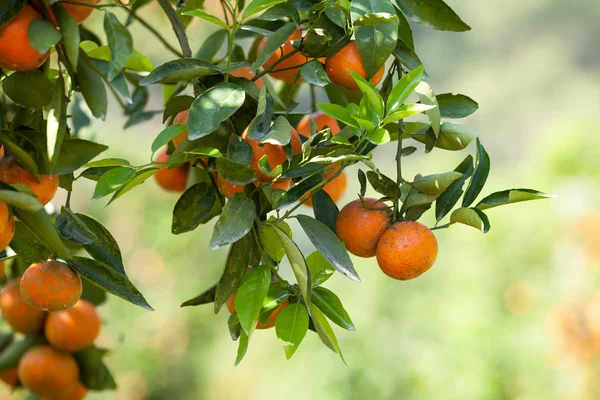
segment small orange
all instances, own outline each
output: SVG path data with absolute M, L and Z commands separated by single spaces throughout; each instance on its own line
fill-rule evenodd
M 78 384 L 79 370 L 78 366 L 72 355 L 55 350 L 49 346 L 44 345 L 35 347 L 26 352 L 19 362 L 18 369 L 18 374 L 20 382 L 33 393 L 39 396 L 59 396 L 64 395 L 74 388 Z
M 10 214 L 9 209 L 6 203 L 0 201 L 0 232 L 4 231 L 7 227 L 9 223 L 9 216 Z
M 48 341 L 54 348 L 69 352 L 76 352 L 84 349 L 92 345 L 100 333 L 101 325 L 101 321 L 95 307 L 90 303 L 84 300 L 79 300 L 73 307 L 62 311 L 49 313 L 48 317 L 45 324 L 45 335 Z
M 348 69 L 361 76 L 366 79 L 366 71 L 356 43 L 355 41 L 350 41 L 340 50 L 332 56 L 327 58 L 325 65 L 326 72 L 330 80 L 336 85 L 352 91 L 360 91 L 358 86 L 348 71 Z M 383 77 L 384 71 L 384 66 L 382 66 L 371 79 L 373 85 L 377 85 Z
M 332 136 L 336 135 L 340 132 L 340 128 L 337 120 L 325 114 L 321 111 L 317 111 L 317 112 L 307 115 L 300 120 L 296 129 L 300 135 L 307 137 L 311 137 L 311 131 L 310 124 L 311 120 L 314 120 L 316 124 L 317 132 L 321 131 L 327 127 L 330 129 Z
M 4 230 L 0 231 L 0 249 L 4 249 L 9 245 L 11 241 L 14 236 L 15 230 L 15 225 L 14 218 L 15 217 L 11 216 Z
M 0 308 L 3 317 L 14 331 L 29 335 L 37 334 L 42 331 L 47 312 L 35 309 L 28 305 L 22 297 L 20 290 L 20 279 L 8 281 L 0 293 Z
M 61 395 L 45 397 L 41 400 L 84 400 L 88 393 L 88 389 L 79 382 L 78 381 L 72 389 Z
M 271 328 L 275 326 L 277 317 L 282 310 L 290 304 L 288 299 L 279 304 L 275 310 L 271 314 L 265 323 L 263 323 L 259 320 L 256 327 L 258 329 L 267 329 Z M 227 300 L 226 305 L 228 310 L 232 315 L 235 311 L 235 300 L 236 292 Z
M 340 199 L 341 199 L 345 192 L 347 187 L 347 176 L 345 171 L 342 171 L 340 174 L 328 183 L 322 188 L 331 198 L 336 204 Z M 331 178 L 338 170 L 335 166 L 337 164 L 332 164 L 335 168 L 330 168 L 323 174 L 323 178 L 327 180 Z M 309 206 L 313 205 L 312 198 L 310 198 L 302 204 Z
M 36 180 L 31 174 L 19 165 L 13 157 L 5 157 L 0 159 L 0 181 L 11 185 L 14 184 L 22 184 L 27 186 L 33 191 L 39 202 L 44 206 L 52 200 L 58 188 L 59 180 L 58 175 L 39 175 L 40 181 Z
M 396 223 L 386 230 L 379 240 L 376 253 L 378 263 L 383 272 L 387 275 L 395 279 L 402 280 L 408 280 L 416 278 L 431 268 L 435 262 L 438 252 L 438 244 L 435 236 L 431 230 L 422 224 L 414 221 L 405 221 Z
M 49 53 L 42 54 L 31 45 L 28 38 L 28 29 L 33 20 L 41 19 L 41 16 L 30 6 L 26 4 L 18 15 L 4 26 L 0 28 L 0 67 L 14 71 L 23 71 L 34 70 L 43 64 L 47 58 Z
M 287 158 L 284 150 L 282 146 L 270 143 L 260 144 L 259 140 L 254 140 L 247 138 L 248 128 L 246 128 L 241 137 L 246 140 L 250 145 L 253 157 L 250 165 L 256 172 L 258 179 L 263 182 L 269 182 L 273 180 L 273 178 L 261 172 L 259 168 L 259 162 L 262 157 L 266 155 L 270 168 L 273 169 L 287 161 Z
M 249 80 L 253 79 L 256 73 L 252 72 L 251 73 L 251 68 L 252 67 L 248 66 L 247 67 L 243 67 L 232 71 L 230 71 L 230 75 L 240 78 L 245 78 Z M 264 83 L 263 79 L 259 78 L 254 82 L 259 89 L 263 87 Z
M 12 387 L 16 386 L 18 382 L 18 372 L 17 367 L 16 367 L 1 371 L 0 372 L 0 379 L 8 385 Z
M 173 124 L 187 124 L 189 113 L 189 109 L 180 112 L 174 117 Z M 172 140 L 173 144 L 176 149 L 188 136 L 188 131 L 186 130 L 187 131 L 183 132 Z
M 292 128 L 291 130 L 290 143 L 292 151 L 293 156 L 298 154 L 302 152 L 302 144 L 303 144 L 300 138 L 297 130 Z
M 69 12 L 77 24 L 80 24 L 84 21 L 91 15 L 96 8 L 85 5 L 80 5 L 67 3 L 60 1 L 56 2 L 64 9 Z M 56 26 L 58 26 L 55 16 L 53 12 L 49 6 L 47 9 L 48 17 L 49 21 Z M 84 3 L 92 5 L 96 4 L 101 0 L 68 0 L 71 2 Z M 40 11 L 41 7 L 40 4 L 41 0 L 34 0 L 32 3 L 36 10 Z
M 310 60 L 299 52 L 298 52 L 274 66 L 274 71 L 270 72 L 269 75 L 276 79 L 278 79 L 288 83 L 294 82 L 296 76 L 302 65 Z M 299 40 L 302 38 L 302 32 L 300 29 L 296 29 L 290 36 L 283 46 L 277 51 L 265 62 L 263 66 L 265 69 L 270 67 L 279 59 L 294 51 L 294 46 L 289 42 Z M 257 48 L 258 54 L 262 50 L 269 38 L 266 37 L 262 39 Z
M 345 243 L 347 250 L 354 255 L 361 257 L 374 257 L 376 253 L 377 245 L 381 237 L 391 225 L 391 221 L 386 209 L 386 205 L 373 198 L 364 198 L 364 203 L 359 199 L 351 202 L 344 206 L 338 215 L 336 223 L 336 229 L 338 238 Z
M 69 266 L 61 262 L 51 260 L 42 263 L 34 264 L 27 268 L 21 279 L 21 294 L 26 302 L 32 307 L 38 309 L 52 311 L 57 311 L 64 310 L 71 307 L 80 299 L 82 292 L 82 283 L 78 274 Z
M 159 185 L 164 189 L 168 191 L 183 192 L 186 190 L 189 171 L 189 164 L 186 163 L 177 167 L 169 168 L 164 164 L 156 164 L 155 166 L 162 169 L 154 174 L 154 178 Z M 166 152 L 166 148 L 159 153 L 156 161 L 163 163 L 164 162 L 168 162 L 170 157 Z

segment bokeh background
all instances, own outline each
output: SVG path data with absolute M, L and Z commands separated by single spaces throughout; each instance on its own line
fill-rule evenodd
M 104 201 L 90 202 L 93 186 L 88 182 L 76 182 L 73 209 L 92 214 L 104 222 L 120 244 L 129 275 L 157 311 L 148 312 L 113 297 L 99 309 L 105 324 L 99 344 L 114 349 L 107 361 L 119 385 L 118 391 L 90 395 L 90 399 L 192 399 L 223 400 L 279 398 L 295 399 L 519 399 L 600 399 L 600 287 L 600 170 L 597 113 L 600 108 L 600 53 L 598 49 L 600 7 L 594 0 L 533 0 L 514 2 L 465 0 L 449 2 L 474 30 L 460 35 L 414 27 L 416 46 L 437 93 L 456 92 L 467 94 L 479 102 L 480 110 L 465 122 L 475 127 L 492 158 L 492 170 L 485 193 L 515 187 L 527 187 L 558 194 L 558 198 L 489 210 L 492 229 L 486 236 L 465 225 L 435 232 L 441 248 L 435 267 L 416 281 L 398 282 L 386 278 L 373 259 L 353 259 L 363 281 L 360 285 L 336 275 L 325 285 L 338 293 L 358 329 L 355 333 L 336 329 L 348 365 L 322 345 L 316 335 L 309 334 L 292 360 L 288 361 L 273 330 L 256 332 L 242 365 L 234 367 L 237 344 L 230 340 L 226 324 L 227 312 L 215 316 L 210 306 L 183 309 L 178 306 L 215 282 L 222 271 L 225 251 L 209 251 L 210 226 L 177 237 L 170 233 L 171 210 L 178 196 L 163 192 L 150 180 L 107 208 Z M 163 127 L 159 118 L 124 131 L 120 108 L 112 103 L 107 122 L 95 121 L 85 134 L 111 146 L 104 156 L 124 157 L 140 164 L 148 162 L 151 142 Z M 407 174 L 451 171 L 465 155 L 435 151 L 434 156 L 414 155 L 404 160 Z M 170 56 L 134 22 L 135 46 L 158 66 Z M 176 45 L 167 20 L 153 4 L 145 13 L 147 18 Z M 213 27 L 197 20 L 190 29 L 191 45 L 196 50 Z M 379 167 L 392 173 L 394 148 L 377 149 L 376 159 Z M 152 87 L 151 109 L 161 109 L 162 90 Z M 101 34 L 102 12 L 90 19 L 88 26 Z M 353 182 L 341 204 L 355 198 L 359 185 Z M 298 229 L 295 236 L 307 252 L 313 251 L 309 242 Z M 1 387 L 0 398 L 14 398 Z M 55 203 L 59 206 L 65 197 L 57 196 Z

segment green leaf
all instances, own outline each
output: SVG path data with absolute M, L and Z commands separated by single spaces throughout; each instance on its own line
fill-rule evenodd
M 94 260 L 82 257 L 74 257 L 66 259 L 67 264 L 80 274 L 87 278 L 95 285 L 114 295 L 150 311 L 155 311 L 147 302 L 135 286 L 131 283 L 127 277 L 117 272 L 111 267 L 99 261 Z
M 129 166 L 124 166 L 112 169 L 103 174 L 97 183 L 94 192 L 92 200 L 96 200 L 116 191 L 130 181 L 135 175 L 136 169 Z
M 396 45 L 396 47 L 393 52 L 394 57 L 406 65 L 409 70 L 414 70 L 422 66 L 423 64 L 413 49 L 403 42 L 404 41 L 399 40 Z M 424 69 L 423 74 L 424 79 L 429 77 Z
M 58 25 L 62 34 L 66 57 L 74 68 L 76 69 L 78 65 L 79 52 L 80 34 L 77 23 L 68 11 L 58 4 L 52 4 L 52 11 L 58 23 Z
M 340 298 L 331 291 L 322 287 L 315 287 L 312 292 L 312 301 L 329 319 L 337 325 L 347 330 L 352 331 L 356 329 L 351 319 L 342 304 Z
M 11 249 L 22 259 L 29 263 L 37 263 L 46 261 L 52 256 L 52 251 L 43 243 L 24 225 L 17 221 L 15 224 L 15 228 L 14 235 L 10 243 Z
M 334 352 L 338 353 L 344 363 L 345 363 L 338 341 L 332 328 L 326 318 L 315 303 L 312 303 L 312 320 L 316 331 L 323 343 Z
M 228 145 L 227 154 L 228 158 L 232 161 L 248 166 L 250 165 L 253 157 L 252 148 L 248 142 L 237 135 L 231 135 Z
M 320 285 L 326 281 L 332 276 L 336 269 L 325 258 L 319 251 L 315 251 L 309 255 L 306 259 L 307 266 L 310 272 L 311 281 L 311 285 L 315 287 Z
M 64 238 L 78 244 L 93 244 L 97 237 L 85 224 L 81 219 L 68 208 L 62 207 L 59 215 L 56 216 L 55 224 L 60 235 Z
M 290 359 L 298 348 L 307 333 L 309 324 L 309 315 L 305 305 L 298 303 L 294 303 L 284 308 L 278 315 L 275 328 L 277 337 L 287 343 L 283 346 L 287 359 Z
M 42 243 L 56 254 L 62 258 L 67 258 L 70 254 L 59 236 L 57 231 L 49 216 L 44 209 L 42 209 L 36 212 L 31 212 L 21 209 L 15 209 L 12 211 L 22 224 L 26 226 L 28 230 L 34 234 L 38 239 Z
M 253 243 L 253 236 L 249 234 L 231 245 L 227 256 L 224 270 L 217 284 L 216 289 L 214 309 L 215 313 L 219 312 L 221 308 L 236 291 L 250 263 L 250 255 Z
M 472 114 L 478 110 L 478 103 L 466 95 L 460 94 L 445 93 L 437 96 L 441 115 L 442 118 L 450 118 L 457 119 L 464 118 Z
M 435 144 L 435 147 L 451 151 L 457 151 L 466 148 L 472 141 L 478 137 L 477 132 L 467 125 L 457 124 L 456 123 L 444 122 L 440 128 L 440 134 Z M 423 129 L 409 134 L 411 138 L 422 143 L 427 143 L 427 133 Z
M 245 332 L 241 331 L 240 333 L 239 331 L 239 339 L 237 355 L 234 366 L 235 365 L 236 367 L 241 362 L 245 355 L 247 351 L 249 343 L 249 337 Z
M 386 128 L 378 128 L 373 131 L 367 133 L 367 139 L 372 143 L 376 145 L 382 145 L 387 143 L 390 142 L 390 135 Z
M 200 18 L 217 25 L 223 28 L 228 30 L 229 29 L 229 25 L 215 16 L 200 10 L 192 10 L 194 11 L 189 11 L 182 13 L 183 15 L 195 17 Z
M 147 76 L 139 82 L 140 86 L 146 86 L 157 83 L 167 84 L 170 83 L 175 83 L 201 77 L 220 73 L 219 69 L 214 65 L 206 61 L 192 58 L 183 58 L 185 59 L 172 60 L 156 68 Z
M 179 234 L 193 231 L 199 225 L 206 222 L 212 217 L 211 212 L 218 195 L 212 184 L 206 182 L 202 182 L 193 185 L 186 190 L 180 197 L 175 205 L 173 212 L 173 218 L 171 228 L 172 234 Z
M 248 5 L 244 11 L 242 16 L 242 20 L 244 20 L 251 16 L 269 8 L 275 5 L 285 2 L 287 0 L 252 0 Z
M 43 207 L 35 198 L 29 194 L 20 192 L 13 190 L 0 190 L 0 201 L 4 202 L 11 206 L 23 209 L 30 212 L 36 212 L 42 209 Z
M 211 303 L 215 302 L 216 290 L 216 283 L 195 297 L 182 303 L 180 307 L 195 306 L 202 305 Z
M 259 266 L 250 270 L 242 279 L 235 298 L 235 309 L 240 323 L 244 332 L 248 334 L 255 326 L 269 288 L 271 280 L 271 270 L 266 266 Z
M 290 143 L 291 135 L 291 130 L 292 128 L 288 120 L 283 116 L 279 116 L 275 121 L 271 127 L 267 135 L 263 137 L 260 141 L 261 144 L 268 143 L 277 145 L 284 146 Z
M 9 139 L 8 135 L 4 134 L 0 134 L 0 141 L 4 147 L 6 151 L 15 157 L 18 162 L 18 164 L 31 174 L 34 178 L 38 179 L 39 177 L 38 167 L 33 159 L 30 154 L 25 151 L 15 143 Z
M 175 138 L 180 135 L 187 130 L 187 126 L 183 124 L 177 124 L 169 126 L 159 133 L 160 134 L 156 137 L 151 146 L 151 151 L 154 153 L 159 149 Z
M 440 112 L 435 94 L 428 83 L 422 81 L 416 86 L 415 90 L 422 104 L 432 106 L 434 107 L 425 112 L 429 119 L 431 127 L 435 133 L 436 137 L 439 137 L 440 131 Z
M 477 165 L 474 173 L 463 199 L 462 207 L 469 207 L 475 200 L 483 188 L 488 177 L 490 168 L 490 158 L 487 152 L 481 143 L 479 139 L 477 139 Z
M 370 25 L 366 26 L 356 25 L 357 22 L 361 21 L 369 15 L 383 13 L 395 17 L 395 9 L 391 2 L 383 0 L 356 0 L 351 2 L 351 14 L 357 46 L 365 67 L 367 77 L 372 77 L 376 73 L 389 57 L 392 53 L 398 40 L 398 19 L 394 18 L 389 22 L 384 23 L 372 26 Z
M 348 71 L 351 75 L 355 81 L 360 90 L 367 99 L 370 105 L 377 116 L 379 121 L 384 117 L 385 107 L 383 99 L 379 93 L 370 82 L 367 81 L 358 74 L 348 69 Z
M 393 199 L 400 198 L 401 194 L 400 189 L 397 183 L 388 177 L 382 174 L 378 174 L 373 171 L 368 171 L 366 174 L 369 181 L 374 190 L 383 195 L 389 198 Z
M 286 232 L 276 226 L 275 225 L 275 230 L 283 246 L 301 292 L 304 298 L 305 303 L 310 303 L 311 287 L 311 283 L 310 272 L 306 263 L 306 261 L 302 253 L 296 244 Z
M 149 167 L 137 171 L 134 177 L 127 183 L 123 186 L 117 190 L 111 199 L 108 204 L 112 203 L 114 201 L 132 189 L 141 184 L 158 172 L 161 169 L 153 167 Z
M 336 223 L 339 210 L 337 206 L 328 193 L 324 190 L 319 190 L 314 193 L 312 198 L 314 215 L 317 220 L 327 226 L 332 232 L 336 233 Z
M 256 216 L 256 209 L 253 201 L 245 196 L 243 193 L 235 193 L 227 202 L 224 207 L 221 215 L 215 225 L 212 237 L 210 243 L 210 248 L 214 250 L 224 246 L 228 245 L 237 241 L 246 235 L 250 230 Z
M 99 222 L 88 215 L 77 213 L 76 215 L 93 234 L 96 237 L 92 243 L 86 243 L 76 242 L 83 245 L 86 251 L 95 259 L 105 264 L 113 269 L 120 274 L 126 276 L 120 249 L 117 242 L 108 230 Z
M 408 104 L 399 107 L 396 111 L 388 115 L 385 119 L 382 124 L 385 125 L 401 120 L 410 116 L 431 110 L 436 107 L 432 105 L 420 104 Z
M 282 260 L 286 253 L 283 245 L 280 240 L 275 227 L 273 226 L 262 224 L 259 229 L 258 233 L 261 244 L 266 253 L 275 261 L 278 263 Z M 279 221 L 275 226 L 286 233 L 287 235 L 291 237 L 292 233 L 291 229 L 287 223 L 283 221 Z
M 554 196 L 545 193 L 530 189 L 511 189 L 493 193 L 487 196 L 479 202 L 476 206 L 477 209 L 484 210 L 503 205 L 525 201 L 553 198 Z
M 331 83 L 325 71 L 322 63 L 317 60 L 312 60 L 301 67 L 300 71 L 300 75 L 307 83 L 318 86 L 323 87 Z
M 4 348 L 0 354 L 0 371 L 4 371 L 18 366 L 20 360 L 25 353 L 30 349 L 36 346 L 42 345 L 47 343 L 45 337 L 36 335 L 32 335 L 30 336 L 24 336 L 21 340 L 14 341 Z
M 398 39 L 409 47 L 414 49 L 414 42 L 412 29 L 408 21 L 404 15 L 400 10 L 396 10 L 396 14 L 398 18 L 399 25 L 398 32 Z
M 256 180 L 256 172 L 253 168 L 246 165 L 234 162 L 226 158 L 222 157 L 217 160 L 216 164 L 218 172 L 221 178 L 233 184 L 247 184 Z
M 406 15 L 414 21 L 426 27 L 441 30 L 460 32 L 467 31 L 471 29 L 467 24 L 463 22 L 457 14 L 442 0 L 397 0 L 397 3 L 405 15 Z
M 54 86 L 50 80 L 40 71 L 35 70 L 33 71 L 22 71 L 13 73 L 4 79 L 2 87 L 5 94 L 14 102 L 26 108 L 41 109 L 46 106 L 51 102 L 53 94 Z
M 108 148 L 107 146 L 82 139 L 69 138 L 68 140 L 66 137 L 61 146 L 61 150 L 59 154 L 54 168 L 54 172 L 59 175 L 68 174 L 73 172 L 85 165 Z
M 35 19 L 30 22 L 28 29 L 28 40 L 31 46 L 42 54 L 45 54 L 52 46 L 57 44 L 61 40 L 62 36 L 61 34 L 52 23 L 41 19 Z
M 284 25 L 276 31 L 273 34 L 267 41 L 262 49 L 258 54 L 256 59 L 253 63 L 251 67 L 251 71 L 254 72 L 260 68 L 278 49 L 286 43 L 296 28 L 296 23 L 289 23 Z
M 457 209 L 451 214 L 450 219 L 450 223 L 459 223 L 467 225 L 475 228 L 479 230 L 483 233 L 487 233 L 490 228 L 490 224 L 488 219 L 486 215 L 480 210 L 476 208 L 467 208 L 463 207 Z
M 463 176 L 460 172 L 453 171 L 425 176 L 419 176 L 409 185 L 423 193 L 433 195 L 439 195 L 447 189 L 451 184 L 459 179 Z
M 317 107 L 324 113 L 329 116 L 338 120 L 351 127 L 356 128 L 360 128 L 357 122 L 352 115 L 352 113 L 345 108 L 339 105 L 335 104 L 317 104 Z
M 391 22 L 397 19 L 397 15 L 384 12 L 379 12 L 377 13 L 367 14 L 353 22 L 353 27 L 362 26 L 375 26 Z
M 101 77 L 91 66 L 91 62 L 82 50 L 80 50 L 80 54 L 78 67 L 77 82 L 83 96 L 91 112 L 94 117 L 104 119 L 106 115 L 108 106 L 108 102 L 106 90 L 104 83 Z
M 229 118 L 243 105 L 245 98 L 245 91 L 240 87 L 234 84 L 227 83 L 215 86 L 202 93 L 192 104 L 188 118 L 189 140 L 194 140 L 208 135 L 217 129 L 221 123 Z
M 345 248 L 336 235 L 324 224 L 308 216 L 300 214 L 296 216 L 298 221 L 310 240 L 319 252 L 342 274 L 353 281 L 360 282 L 360 279 L 354 268 L 351 260 Z
M 415 89 L 421 81 L 424 71 L 424 67 L 421 65 L 401 78 L 394 86 L 387 101 L 387 114 L 389 115 L 399 111 L 400 108 Z
M 163 124 L 169 117 L 174 116 L 183 111 L 188 110 L 195 99 L 194 97 L 184 95 L 182 96 L 175 96 L 171 98 L 166 102 L 165 107 L 163 114 Z
M 124 68 L 142 72 L 152 72 L 154 68 L 151 62 L 145 55 L 134 49 L 132 54 L 125 64 Z M 96 48 L 86 53 L 91 58 L 92 58 L 109 62 L 112 58 L 112 54 L 109 46 L 94 47 Z
M 221 29 L 216 31 L 206 38 L 203 42 L 200 48 L 196 54 L 195 53 L 195 58 L 208 61 L 212 60 L 221 48 L 225 42 L 228 36 L 228 30 Z
M 74 354 L 76 360 L 79 367 L 80 375 L 80 380 L 86 388 L 94 391 L 111 390 L 115 390 L 117 386 L 115 381 L 110 372 L 102 360 L 103 357 L 107 351 L 91 346 L 83 350 Z
M 470 178 L 474 170 L 473 161 L 473 157 L 469 154 L 455 169 L 455 171 L 462 174 L 461 178 L 453 182 L 436 200 L 436 219 L 439 223 L 450 211 L 459 200 L 463 192 L 464 183 Z
M 27 2 L 26 0 L 11 0 L 3 2 L 0 8 L 0 29 L 6 25 L 13 20 L 20 13 Z
M 103 304 L 106 300 L 107 296 L 107 292 L 100 288 L 92 284 L 87 278 L 83 277 L 82 280 L 82 292 L 81 299 L 85 300 L 96 306 Z

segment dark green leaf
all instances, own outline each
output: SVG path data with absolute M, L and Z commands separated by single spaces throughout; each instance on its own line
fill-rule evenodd
M 259 266 L 250 270 L 241 280 L 235 299 L 235 309 L 243 330 L 247 335 L 255 326 L 259 315 L 267 294 L 271 280 L 271 270 L 266 266 Z
M 250 230 L 256 216 L 256 211 L 254 203 L 251 199 L 247 198 L 243 193 L 235 193 L 227 202 L 224 207 L 221 215 L 218 221 L 216 222 L 210 244 L 210 248 L 213 250 L 233 243 L 245 236 Z
M 408 69 L 413 70 L 423 65 L 423 64 L 413 49 L 401 41 L 398 41 L 394 50 L 393 55 L 400 61 L 407 66 Z M 422 77 L 427 78 L 429 77 L 425 70 Z
M 221 178 L 233 184 L 247 184 L 256 180 L 256 171 L 252 168 L 243 164 L 237 163 L 226 158 L 222 157 L 223 158 L 218 158 L 216 164 L 218 172 Z
M 211 212 L 218 195 L 212 184 L 206 182 L 202 182 L 193 185 L 184 192 L 178 200 L 174 208 L 171 230 L 173 234 L 179 234 L 192 231 L 199 225 L 208 221 L 207 217 L 212 217 Z
M 52 99 L 54 87 L 53 83 L 41 72 L 36 70 L 34 71 L 26 71 L 16 72 L 4 79 L 2 88 L 5 94 L 16 103 L 26 108 L 40 109 L 48 105 Z
M 175 115 L 181 112 L 189 109 L 194 100 L 194 97 L 188 96 L 176 96 L 171 98 L 167 101 L 165 105 L 165 109 L 163 115 L 163 123 L 170 117 Z
M 78 244 L 91 244 L 98 238 L 87 226 L 81 219 L 68 208 L 62 207 L 60 214 L 56 216 L 55 224 L 60 235 L 64 238 Z
M 107 292 L 91 283 L 87 278 L 83 277 L 82 282 L 82 292 L 81 299 L 85 300 L 96 306 L 103 304 L 106 300 Z
M 77 68 L 78 64 L 80 36 L 78 26 L 75 20 L 67 10 L 58 4 L 52 4 L 52 11 L 58 23 L 58 25 L 62 34 L 66 57 L 74 68 Z
M 473 157 L 469 154 L 454 171 L 462 174 L 461 178 L 453 182 L 436 200 L 436 219 L 439 223 L 450 211 L 459 200 L 463 192 L 464 183 L 470 178 L 474 170 L 473 161 Z
M 45 20 L 39 19 L 33 19 L 28 26 L 28 40 L 31 46 L 39 52 L 43 54 L 49 51 L 52 46 L 57 44 L 61 39 L 62 35 L 53 24 Z
M 400 189 L 397 183 L 388 177 L 382 174 L 378 174 L 373 171 L 368 171 L 366 175 L 370 183 L 374 190 L 383 195 L 389 198 L 393 199 L 400 198 L 401 194 Z
M 104 119 L 106 115 L 108 104 L 106 89 L 102 78 L 91 65 L 91 62 L 82 50 L 80 50 L 79 57 L 77 80 L 78 85 L 85 100 L 94 117 Z
M 479 139 L 477 139 L 477 165 L 462 202 L 462 207 L 469 207 L 475 200 L 483 188 L 488 177 L 490 168 L 490 158 L 487 152 L 481 143 Z
M 236 163 L 242 164 L 248 166 L 250 165 L 253 157 L 251 145 L 248 142 L 237 135 L 232 135 L 230 138 L 227 153 L 228 158 Z
M 338 296 L 328 289 L 321 287 L 315 287 L 312 292 L 312 301 L 332 322 L 345 329 L 351 331 L 355 331 L 355 326 L 344 308 Z
M 284 44 L 286 43 L 296 28 L 296 25 L 293 23 L 289 23 L 284 25 L 275 32 L 273 34 L 267 41 L 262 49 L 257 56 L 256 60 L 252 63 L 251 71 L 253 72 L 259 69 L 269 58 L 272 55 Z M 264 0 L 257 0 L 260 1 Z
M 217 129 L 221 123 L 230 117 L 243 105 L 245 98 L 245 91 L 240 87 L 234 84 L 222 84 L 213 87 L 202 93 L 192 104 L 188 118 L 189 140 L 194 140 L 208 135 Z
M 551 198 L 555 196 L 530 189 L 511 189 L 493 193 L 487 196 L 478 203 L 476 207 L 477 209 L 484 210 L 502 205 L 526 201 Z
M 183 15 L 195 17 L 203 19 L 219 26 L 225 29 L 229 29 L 229 25 L 215 16 L 200 10 L 192 10 L 194 11 L 189 11 L 182 13 Z
M 98 221 L 87 215 L 78 213 L 76 215 L 95 236 L 96 238 L 91 244 L 83 243 L 85 250 L 95 259 L 103 263 L 112 268 L 121 275 L 126 275 L 123 264 L 121 252 L 117 242 L 108 230 L 101 224 Z
M 344 363 L 345 361 L 338 342 L 334 332 L 326 318 L 315 303 L 313 303 L 311 308 L 312 312 L 312 320 L 314 327 L 323 343 L 334 352 L 338 353 Z
M 454 182 L 458 180 L 463 176 L 460 172 L 453 171 L 443 173 L 424 176 L 417 176 L 410 185 L 422 193 L 433 195 L 439 195 L 443 192 Z
M 17 221 L 15 224 L 15 230 L 14 235 L 10 243 L 10 247 L 14 250 L 17 255 L 29 263 L 35 263 L 44 262 L 48 260 L 52 254 L 52 251 L 45 246 L 32 232 L 21 223 Z
M 26 0 L 7 0 L 9 1 L 4 1 L 0 7 L 0 29 L 6 25 L 10 22 L 20 13 L 27 2 Z
M 103 357 L 106 351 L 93 346 L 74 354 L 76 360 L 79 367 L 80 375 L 80 379 L 84 386 L 89 389 L 94 391 L 111 390 L 117 389 L 116 383 L 110 372 L 102 360 Z
M 159 133 L 160 134 L 156 137 L 151 146 L 151 150 L 153 153 L 165 145 L 170 141 L 177 137 L 187 130 L 187 126 L 183 124 L 177 124 L 169 126 Z
M 313 60 L 305 64 L 304 64 L 300 70 L 300 75 L 307 83 L 318 86 L 323 87 L 331 83 L 325 71 L 322 63 L 317 60 Z
M 332 232 L 336 233 L 336 223 L 339 210 L 337 206 L 328 193 L 324 190 L 320 190 L 315 192 L 312 198 L 314 215 L 316 219 L 329 228 Z
M 136 169 L 128 166 L 123 166 L 112 169 L 103 174 L 97 183 L 92 199 L 95 200 L 114 192 L 130 181 L 136 175 Z
M 459 223 L 467 225 L 475 228 L 479 230 L 483 233 L 487 233 L 490 228 L 490 224 L 488 219 L 486 215 L 480 210 L 476 208 L 467 208 L 463 207 L 457 209 L 451 214 L 450 219 L 450 223 Z
M 219 312 L 221 308 L 234 293 L 237 290 L 246 270 L 249 266 L 253 237 L 252 235 L 247 235 L 231 245 L 227 257 L 224 270 L 218 283 L 217 283 L 214 308 L 215 313 Z
M 220 73 L 219 69 L 214 65 L 206 61 L 192 58 L 185 58 L 176 60 L 170 61 L 158 67 L 147 76 L 140 81 L 140 86 L 146 86 L 157 83 L 161 83 L 166 84 L 179 82 L 214 74 Z
M 36 212 L 42 209 L 43 206 L 31 195 L 13 190 L 0 190 L 0 201 L 7 203 L 9 205 L 19 208 L 26 210 L 24 211 Z
M 396 0 L 404 14 L 405 14 L 414 21 L 426 27 L 442 30 L 460 32 L 467 31 L 471 29 L 467 24 L 463 22 L 457 14 L 442 0 Z
M 127 183 L 123 186 L 117 190 L 111 199 L 108 204 L 112 203 L 114 201 L 126 193 L 144 182 L 155 174 L 161 169 L 153 167 L 149 167 L 137 171 L 134 177 Z
M 36 236 L 41 243 L 42 243 L 54 253 L 63 258 L 69 258 L 69 253 L 58 234 L 55 227 L 46 211 L 42 209 L 36 212 L 31 212 L 15 208 L 13 210 L 14 214 L 22 224 L 26 226 L 28 230 Z
M 17 367 L 22 356 L 31 348 L 37 346 L 47 343 L 45 338 L 42 336 L 32 335 L 30 336 L 25 336 L 21 339 L 11 343 L 5 348 L 4 348 L 0 354 L 0 371 L 4 371 L 11 368 Z
M 474 113 L 478 108 L 478 103 L 466 95 L 460 94 L 445 93 L 437 96 L 438 101 L 442 118 L 453 118 L 457 119 L 464 118 Z
M 197 296 L 189 300 L 188 300 L 181 304 L 181 307 L 194 306 L 202 305 L 211 303 L 215 302 L 216 290 L 217 285 L 215 284 L 210 287 L 201 293 Z
M 305 302 L 310 303 L 311 287 L 311 283 L 310 272 L 306 263 L 306 261 L 302 253 L 296 244 L 286 232 L 275 226 L 275 230 L 284 248 L 299 287 Z
M 70 139 L 65 139 L 62 143 L 60 152 L 54 168 L 54 173 L 61 175 L 71 173 L 83 166 L 108 148 L 107 146 L 82 139 L 68 138 Z

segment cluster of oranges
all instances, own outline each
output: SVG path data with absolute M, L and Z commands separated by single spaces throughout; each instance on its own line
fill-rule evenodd
M 336 231 L 339 239 L 344 242 L 348 251 L 356 256 L 368 258 L 376 256 L 379 266 L 386 275 L 399 280 L 408 280 L 416 278 L 432 267 L 436 259 L 438 251 L 438 244 L 435 236 L 429 228 L 415 221 L 405 221 L 393 223 L 388 207 L 377 199 L 363 198 L 351 202 L 341 209 L 336 222 Z
M 33 47 L 28 38 L 28 31 L 29 27 L 34 20 L 42 19 L 42 14 L 46 14 L 49 21 L 55 25 L 59 25 L 58 24 L 50 7 L 42 11 L 43 4 L 41 0 L 33 0 L 29 4 L 25 4 L 20 13 L 12 20 L 0 29 L 0 68 L 4 68 L 15 71 L 27 71 L 36 69 L 43 64 L 48 57 L 49 51 L 43 54 Z M 100 0 L 75 0 L 68 3 L 60 3 L 60 6 L 67 10 L 78 24 L 82 22 L 90 16 L 94 8 L 89 6 L 73 4 L 74 2 L 94 4 Z
M 81 300 L 82 284 L 79 275 L 67 265 L 56 261 L 48 261 L 43 263 L 31 265 L 21 278 L 9 281 L 0 292 L 0 308 L 3 317 L 14 331 L 26 335 L 43 335 L 48 344 L 35 346 L 29 349 L 20 359 L 17 367 L 0 372 L 0 379 L 12 386 L 21 385 L 42 398 L 52 400 L 74 400 L 83 399 L 87 393 L 87 389 L 79 380 L 79 367 L 72 354 L 85 349 L 92 345 L 100 333 L 101 320 L 94 306 L 85 300 Z
M 28 187 L 42 205 L 45 205 L 52 200 L 58 188 L 59 177 L 55 175 L 40 175 L 38 179 L 34 178 L 30 173 L 20 166 L 13 157 L 9 156 L 0 158 L 0 181 L 7 184 L 12 185 L 20 184 Z M 15 229 L 14 217 L 6 203 L 0 201 L 0 249 L 4 249 L 8 246 L 14 235 Z M 0 153 L 4 152 L 0 148 Z

